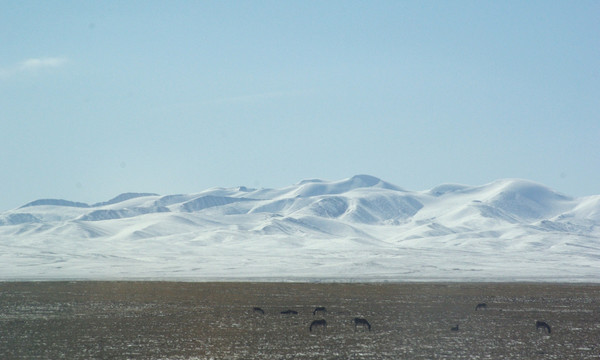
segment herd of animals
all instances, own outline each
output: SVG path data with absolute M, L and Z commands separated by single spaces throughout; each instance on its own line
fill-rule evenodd
M 313 332 L 313 329 L 320 328 L 326 331 L 327 325 L 327 321 L 324 319 L 319 319 L 311 322 L 309 328 L 309 332 Z M 371 325 L 366 319 L 357 317 L 353 319 L 355 329 L 360 326 L 371 331 Z M 316 316 L 318 314 L 322 314 L 327 313 L 327 309 L 324 307 L 316 307 L 313 312 L 313 316 Z M 298 313 L 297 311 L 288 309 L 280 312 L 280 314 L 289 315 L 297 315 Z M 259 307 L 254 307 L 253 311 L 262 315 L 266 314 L 263 309 Z
M 371 331 L 371 325 L 365 318 L 355 317 L 353 320 L 355 330 L 360 326 Z M 309 332 L 313 332 L 313 328 L 321 328 L 326 331 L 327 325 L 327 321 L 324 319 L 319 319 L 311 322 L 309 328 Z M 542 329 L 542 331 L 546 331 L 549 335 L 551 332 L 551 328 L 546 322 L 537 320 L 536 323 L 536 330 Z M 320 314 L 326 313 L 327 311 L 325 307 L 316 307 L 313 312 L 313 316 Z M 297 311 L 288 309 L 280 312 L 280 314 L 289 315 L 296 315 L 299 313 Z M 480 303 L 476 305 L 475 310 L 476 311 L 483 309 L 487 309 L 487 303 Z M 259 307 L 254 307 L 253 310 L 255 312 L 264 315 L 265 313 L 263 309 Z M 459 331 L 459 323 L 449 329 L 455 332 Z

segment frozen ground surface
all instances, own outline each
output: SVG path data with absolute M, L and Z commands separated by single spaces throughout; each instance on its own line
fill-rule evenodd
M 308 180 L 281 189 L 215 188 L 192 194 L 165 195 L 128 193 L 106 202 L 91 205 L 64 200 L 42 199 L 0 214 L 0 280 L 94 279 L 153 279 L 199 281 L 222 280 L 303 281 L 502 281 L 600 282 L 600 195 L 573 198 L 527 180 L 506 179 L 479 186 L 446 184 L 426 191 L 408 191 L 372 176 L 360 175 L 338 181 Z
M 476 283 L 329 284 L 300 283 L 116 282 L 0 282 L 0 358 L 5 359 L 276 359 L 391 359 L 533 359 L 582 360 L 600 358 L 600 319 L 597 306 L 600 301 L 599 285 L 532 283 L 522 284 Z M 352 320 L 356 317 L 364 318 L 372 325 L 371 331 L 363 327 L 355 328 Z M 327 329 L 318 328 L 308 331 L 314 319 L 326 319 Z M 550 324 L 551 333 L 535 329 L 537 320 Z M 312 313 L 317 306 L 325 307 L 327 312 Z M 486 309 L 475 310 L 478 303 L 487 303 Z M 292 315 L 280 314 L 287 309 L 297 311 Z M 264 314 L 253 311 L 253 307 L 262 307 Z M 459 331 L 450 330 L 458 324 Z

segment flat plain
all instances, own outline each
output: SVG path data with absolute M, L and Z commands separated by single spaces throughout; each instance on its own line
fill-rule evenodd
M 0 282 L 0 359 L 502 359 L 600 359 L 600 284 L 508 283 L 312 283 L 198 282 L 100 282 Z M 364 327 L 354 327 L 354 317 L 366 318 L 372 326 L 371 331 Z M 328 327 L 308 329 L 314 319 L 325 319 Z M 551 325 L 551 334 L 535 326 L 538 319 Z M 324 306 L 328 311 L 313 314 L 314 308 Z M 475 310 L 478 303 L 487 303 L 486 308 Z M 281 314 L 286 310 L 294 310 L 298 314 Z M 258 306 L 265 312 L 254 311 Z M 458 324 L 458 331 L 450 330 Z

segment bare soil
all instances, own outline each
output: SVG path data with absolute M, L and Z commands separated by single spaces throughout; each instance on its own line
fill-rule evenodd
M 298 283 L 237 283 L 142 282 L 0 282 L 0 359 L 482 359 L 600 359 L 600 285 L 569 284 L 407 283 L 394 284 Z M 373 329 L 354 327 L 353 317 L 367 318 Z M 546 321 L 551 327 L 551 334 L 535 327 L 536 320 Z M 325 319 L 328 327 L 308 329 L 314 319 Z M 325 306 L 328 312 L 312 315 L 316 306 Z M 487 309 L 474 310 L 478 303 L 487 303 Z M 280 314 L 289 309 L 299 314 Z M 254 311 L 254 307 L 263 308 L 264 314 Z M 459 331 L 450 331 L 458 323 Z

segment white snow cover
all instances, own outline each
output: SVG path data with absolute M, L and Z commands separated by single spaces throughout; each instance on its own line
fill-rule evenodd
M 64 200 L 42 199 L 0 214 L 0 280 L 97 279 L 130 279 L 203 281 L 218 280 L 309 281 L 505 281 L 600 282 L 600 195 L 576 198 L 560 194 L 542 185 L 526 180 L 506 179 L 479 186 L 445 184 L 426 191 L 408 191 L 372 176 L 360 175 L 338 181 L 308 180 L 280 189 L 215 188 L 194 194 L 166 195 L 127 193 L 106 202 L 91 205 Z

